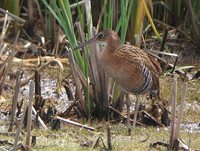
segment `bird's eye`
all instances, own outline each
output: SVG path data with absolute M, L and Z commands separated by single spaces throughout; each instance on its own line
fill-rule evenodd
M 99 38 L 97 39 L 101 39 L 105 36 L 101 33 L 100 34 L 99 33 L 97 37 Z

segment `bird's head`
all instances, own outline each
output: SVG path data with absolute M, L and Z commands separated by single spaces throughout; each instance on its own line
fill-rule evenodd
M 86 45 L 89 44 L 96 43 L 97 47 L 98 47 L 102 50 L 103 50 L 107 47 L 108 48 L 109 46 L 109 49 L 106 50 L 114 51 L 117 47 L 121 45 L 120 39 L 116 32 L 112 30 L 104 30 L 100 32 L 92 38 L 76 47 L 76 48 L 73 49 L 75 50 L 81 48 L 82 48 Z

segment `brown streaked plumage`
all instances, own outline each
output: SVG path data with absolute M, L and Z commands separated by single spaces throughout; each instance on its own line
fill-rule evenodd
M 148 92 L 152 90 L 158 90 L 159 94 L 159 74 L 161 73 L 161 69 L 159 63 L 150 55 L 141 49 L 137 47 L 129 45 L 122 45 L 119 37 L 115 31 L 109 30 L 104 30 L 88 41 L 82 44 L 75 48 L 76 49 L 80 48 L 84 46 L 89 43 L 95 42 L 99 48 L 99 59 L 100 63 L 107 74 L 115 80 L 124 91 L 129 92 L 135 94 L 142 94 Z

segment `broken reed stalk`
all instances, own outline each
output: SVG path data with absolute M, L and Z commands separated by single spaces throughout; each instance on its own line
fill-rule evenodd
M 160 50 L 162 52 L 163 52 L 167 38 L 168 32 L 168 28 L 166 28 L 165 31 L 161 45 Z M 158 54 L 158 55 L 161 59 L 163 55 L 162 54 Z
M 38 120 L 44 128 L 46 130 L 48 130 L 47 126 L 45 124 L 39 115 L 38 116 L 36 111 L 34 107 L 32 105 L 32 110 L 35 115 L 37 115 L 38 118 Z
M 32 150 L 31 149 L 31 134 L 32 118 L 32 104 L 34 92 L 34 81 L 30 80 L 29 91 L 29 99 L 28 114 L 27 125 L 26 132 L 27 130 L 26 141 L 26 151 Z
M 176 123 L 176 126 L 174 134 L 174 140 L 177 140 L 179 135 L 181 121 L 183 114 L 185 103 L 187 88 L 187 82 L 184 81 L 182 89 L 181 98 L 180 106 L 178 115 Z
M 39 74 L 37 69 L 35 72 L 35 95 L 40 96 L 41 96 L 41 79 L 40 72 Z
M 41 107 L 42 102 L 41 91 L 41 81 L 40 78 L 41 80 L 40 76 L 41 78 L 40 73 L 39 74 L 37 69 L 35 72 L 35 109 L 38 111 Z
M 12 149 L 10 150 L 15 151 L 16 151 L 18 146 L 18 143 L 21 131 L 23 124 L 24 119 L 26 112 L 27 107 L 28 105 L 26 101 L 25 102 L 23 109 L 23 113 L 19 124 L 18 127 L 15 138 L 14 144 Z
M 103 137 L 101 136 L 99 136 L 95 143 L 93 147 L 93 149 L 95 149 L 99 146 L 100 142 L 102 143 L 103 147 L 102 151 L 103 150 L 107 150 L 105 151 L 109 150 L 107 149 L 105 144 L 103 140 Z
M 20 88 L 20 83 L 21 79 L 20 81 L 21 71 L 18 70 L 16 73 L 16 78 L 15 91 L 12 101 L 12 111 L 10 125 L 8 131 L 11 132 L 12 132 L 13 127 L 15 118 L 16 108 L 17 108 L 18 96 Z
M 154 121 L 158 126 L 163 127 L 164 127 L 164 123 L 163 125 L 162 122 L 161 122 L 156 118 L 154 117 L 150 114 L 144 110 L 140 111 L 143 112 L 145 115 L 146 116 L 150 119 Z
M 107 136 L 108 146 L 108 150 L 112 150 L 111 136 L 111 129 L 110 125 L 107 129 Z
M 127 119 L 127 117 L 125 116 L 119 111 L 113 107 L 112 106 L 108 106 L 108 109 L 119 115 L 124 119 Z M 131 121 L 132 121 L 132 120 L 131 119 Z
M 40 78 L 41 80 L 40 72 L 39 74 L 37 69 L 35 72 L 35 103 L 34 105 L 37 112 L 36 116 L 36 120 L 35 121 L 36 127 L 39 127 L 38 116 L 42 114 L 40 114 L 41 112 L 43 101 L 43 99 L 41 95 L 41 82 Z
M 16 49 L 15 51 L 16 47 L 16 44 L 18 40 L 20 32 L 19 30 L 15 39 L 14 46 L 14 50 L 12 50 L 11 55 L 10 53 L 9 58 L 7 62 L 4 63 L 8 65 L 7 66 L 4 71 L 3 76 L 1 80 L 0 87 L 0 96 L 2 94 L 3 88 L 5 83 L 6 77 L 8 73 L 14 58 L 14 57 L 16 53 Z
M 71 120 L 62 118 L 62 117 L 57 116 L 54 118 L 60 120 L 69 124 L 73 124 L 72 125 L 76 126 L 87 129 L 93 131 L 97 130 L 96 129 L 92 127 L 90 127 L 86 125 L 85 125 L 72 121 Z
M 7 14 L 11 17 L 13 17 L 11 18 L 22 23 L 23 25 L 26 21 L 25 20 L 9 12 L 8 11 L 1 8 L 0 7 L 0 12 L 5 13 L 3 14 Z
M 179 57 L 178 55 L 175 60 L 174 65 L 171 72 L 173 74 L 177 64 Z
M 177 90 L 177 78 L 174 74 L 173 77 L 173 86 L 172 91 L 171 106 L 171 116 L 170 131 L 170 136 L 169 145 L 169 149 L 172 149 L 173 148 L 174 140 L 174 136 L 175 124 L 176 110 L 176 106 Z

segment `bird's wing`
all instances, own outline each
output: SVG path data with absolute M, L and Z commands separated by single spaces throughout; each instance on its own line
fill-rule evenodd
M 118 49 L 114 51 L 113 55 L 115 55 L 119 60 L 128 61 L 130 66 L 131 63 L 132 65 L 132 67 L 135 68 L 139 68 L 141 72 L 144 76 L 149 76 L 148 71 L 150 71 L 152 76 L 153 81 L 152 90 L 158 90 L 157 94 L 159 97 L 159 78 L 158 78 L 161 72 L 162 71 L 160 66 L 156 59 L 152 56 L 148 55 L 146 52 L 141 49 L 140 48 L 129 45 L 124 45 L 118 48 Z
M 139 48 L 134 46 L 128 45 L 123 45 L 114 52 L 114 55 L 116 55 L 125 61 L 125 60 L 130 62 L 139 67 L 142 68 L 142 66 L 146 66 L 154 75 L 158 76 L 161 72 L 162 71 L 159 63 L 155 58 L 147 54 L 146 52 Z

